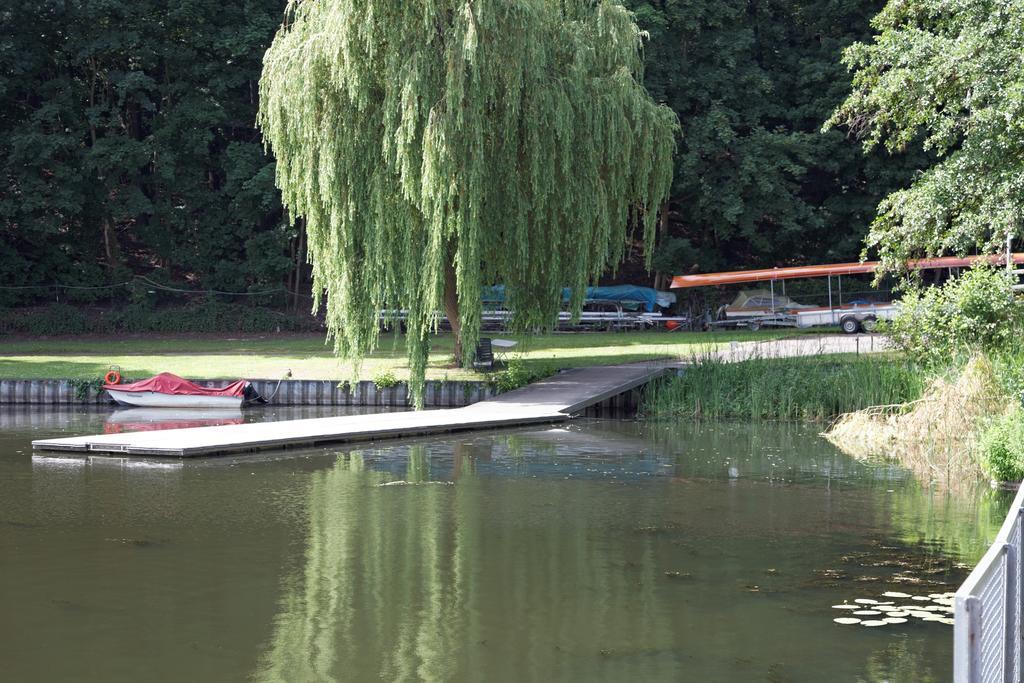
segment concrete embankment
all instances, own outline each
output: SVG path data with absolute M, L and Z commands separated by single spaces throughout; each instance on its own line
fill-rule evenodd
M 398 407 L 408 405 L 408 388 L 404 382 L 390 387 L 379 387 L 371 381 L 363 381 L 351 384 L 330 380 L 294 380 L 274 380 L 252 380 L 255 389 L 264 397 L 272 397 L 274 405 L 301 406 L 332 405 L 339 406 L 371 406 Z M 86 392 L 81 384 L 67 380 L 13 380 L 0 380 L 0 405 L 104 405 L 112 402 L 106 393 L 90 387 Z M 424 398 L 425 407 L 460 407 L 491 398 L 495 392 L 489 383 L 468 381 L 427 381 Z M 201 386 L 221 386 L 231 380 L 195 380 Z

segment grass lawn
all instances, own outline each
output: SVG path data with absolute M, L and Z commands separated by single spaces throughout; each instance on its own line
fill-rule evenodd
M 92 338 L 8 339 L 0 341 L 0 379 L 90 379 L 104 376 L 110 365 L 118 365 L 126 378 L 143 378 L 165 370 L 190 378 L 223 378 L 278 379 L 289 369 L 296 379 L 354 379 L 352 364 L 337 361 L 322 335 L 277 334 L 260 336 L 149 336 L 114 338 Z M 769 340 L 803 333 L 792 330 L 751 332 L 746 330 L 704 333 L 663 332 L 597 332 L 518 336 L 493 332 L 494 337 L 516 339 L 520 346 L 508 358 L 519 358 L 526 366 L 558 368 L 611 364 L 661 358 L 678 358 L 717 348 L 731 341 Z M 400 379 L 408 377 L 403 336 L 382 336 L 381 349 L 364 361 L 359 377 L 369 379 L 387 370 Z M 433 339 L 427 374 L 428 379 L 484 379 L 484 374 L 451 366 L 452 335 L 442 333 Z

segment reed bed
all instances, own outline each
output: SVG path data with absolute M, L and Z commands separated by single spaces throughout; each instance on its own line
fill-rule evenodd
M 842 415 L 823 435 L 846 452 L 860 458 L 881 457 L 895 458 L 920 477 L 949 484 L 973 483 L 986 476 L 985 454 L 978 451 L 979 438 L 993 419 L 1006 412 L 1010 400 L 992 363 L 986 358 L 980 356 L 970 361 L 952 377 L 940 376 L 931 381 L 919 399 L 900 405 L 879 405 Z
M 893 355 L 872 354 L 795 357 L 756 357 L 738 362 L 727 362 L 715 354 L 698 358 L 678 376 L 656 383 L 645 393 L 640 411 L 647 417 L 681 417 L 719 419 L 827 421 L 841 414 L 860 410 L 870 406 L 900 404 L 918 399 L 924 388 L 922 374 L 916 365 Z

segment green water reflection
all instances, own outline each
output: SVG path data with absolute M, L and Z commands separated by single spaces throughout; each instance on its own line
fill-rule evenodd
M 922 487 L 896 466 L 862 464 L 841 454 L 809 430 L 783 426 L 645 424 L 621 421 L 591 421 L 560 428 L 464 435 L 347 449 L 186 463 L 81 462 L 31 456 L 24 445 L 43 425 L 16 425 L 0 432 L 0 669 L 9 680 L 449 680 L 938 681 L 951 679 L 951 627 L 918 623 L 875 629 L 833 625 L 831 604 L 893 590 L 920 593 L 952 590 L 995 535 L 1009 497 L 985 491 L 955 498 Z M 87 415 L 61 423 L 69 433 L 96 427 Z

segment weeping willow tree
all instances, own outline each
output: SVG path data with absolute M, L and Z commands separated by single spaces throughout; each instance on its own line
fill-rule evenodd
M 672 110 L 654 103 L 642 86 L 641 35 L 627 9 L 608 0 L 293 0 L 263 64 L 259 125 L 277 160 L 277 182 L 291 217 L 305 220 L 317 308 L 325 296 L 328 329 L 338 355 L 357 361 L 377 347 L 382 311 L 405 311 L 412 398 L 420 404 L 429 344 L 443 310 L 456 334 L 456 360 L 469 365 L 479 335 L 483 285 L 504 283 L 515 330 L 547 328 L 557 321 L 563 285 L 572 287 L 571 310 L 580 312 L 586 286 L 623 260 L 629 226 L 639 226 L 650 256 L 657 212 L 670 187 L 677 120 Z

